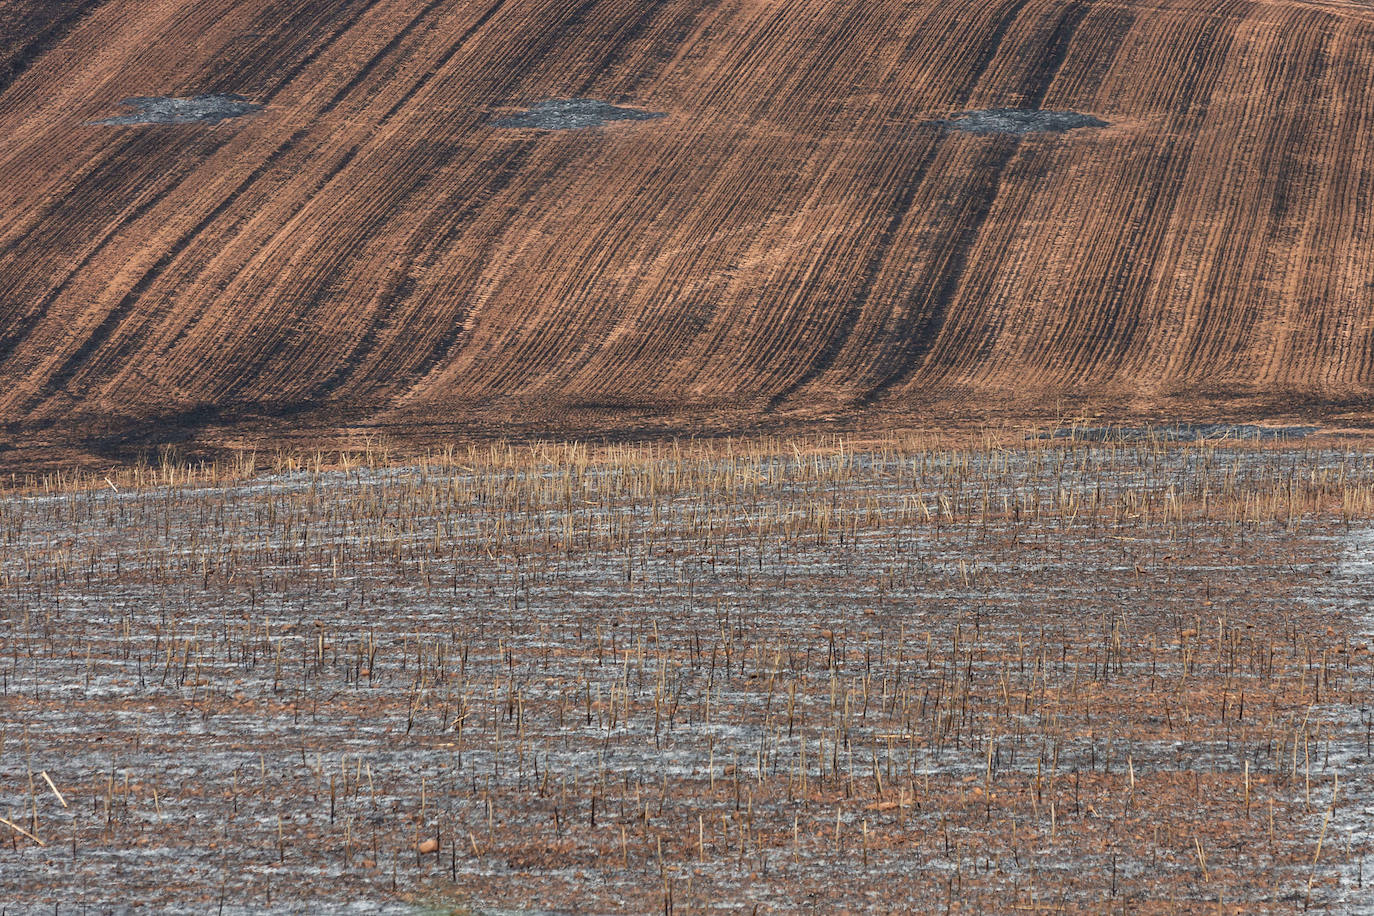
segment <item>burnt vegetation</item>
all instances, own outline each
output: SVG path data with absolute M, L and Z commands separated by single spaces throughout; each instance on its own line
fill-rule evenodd
M 0 646 L 0 888 L 27 907 L 101 905 L 136 898 L 155 906 L 295 907 L 339 903 L 575 907 L 624 912 L 829 908 L 1094 911 L 1228 902 L 1250 911 L 1342 906 L 1362 898 L 1369 845 L 1370 619 L 1359 609 L 1373 547 L 1374 463 L 1339 451 L 1148 441 L 951 448 L 897 437 L 865 446 L 805 440 L 594 450 L 577 445 L 449 450 L 416 467 L 393 467 L 385 451 L 207 466 L 168 462 L 108 476 L 40 480 L 0 503 Z
M 1343 910 L 1361 905 L 1372 838 L 1374 460 L 1355 445 L 1374 390 L 1371 55 L 1374 12 L 1357 3 L 1298 0 L 808 0 L 746 3 L 697 0 L 212 0 L 190 3 L 0 1 L 0 905 L 27 909 L 303 910 L 528 907 L 606 912 L 1005 911 Z M 858 442 L 808 434 L 825 423 L 865 432 Z M 873 434 L 921 422 L 942 434 Z

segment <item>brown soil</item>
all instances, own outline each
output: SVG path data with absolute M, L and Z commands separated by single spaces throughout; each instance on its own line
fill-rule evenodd
M 336 437 L 375 428 L 415 442 L 441 435 L 668 433 L 784 427 L 870 413 L 880 421 L 965 423 L 990 417 L 1095 413 L 1119 417 L 1250 418 L 1274 411 L 1324 422 L 1367 422 L 1374 368 L 1367 196 L 1374 177 L 1374 108 L 1364 104 L 1374 13 L 1357 3 L 1037 0 L 874 2 L 442 0 L 217 0 L 190 6 L 112 1 L 76 6 L 15 1 L 4 8 L 0 68 L 0 413 L 8 461 L 118 460 L 127 449 L 176 439 L 207 447 Z M 235 94 L 265 106 L 256 116 L 211 123 L 93 127 L 127 97 Z M 982 135 L 927 127 L 962 112 L 1008 108 L 1085 112 L 1110 126 L 1056 134 Z M 580 98 L 667 116 L 573 131 L 508 130 L 495 122 L 546 100 Z

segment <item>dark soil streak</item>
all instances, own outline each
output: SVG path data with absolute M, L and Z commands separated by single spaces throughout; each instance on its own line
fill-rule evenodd
M 304 139 L 309 131 L 301 129 L 276 148 L 258 168 L 226 198 L 217 205 L 189 234 L 185 235 L 146 272 L 96 329 L 45 383 L 41 391 L 27 402 L 24 409 L 30 410 L 62 389 L 81 370 L 81 364 L 99 349 L 135 308 L 138 300 L 174 260 L 246 190 Z M 45 316 L 47 308 L 56 297 L 116 233 L 111 233 L 64 280 L 57 290 L 16 329 L 0 341 L 0 358 L 13 351 Z M 304 68 L 330 48 L 357 22 L 356 17 L 350 17 L 328 40 L 316 48 L 287 73 L 274 88 L 261 96 L 264 104 L 293 81 Z M 338 90 L 326 105 L 326 111 L 336 107 L 359 83 L 354 79 Z M 464 35 L 464 39 L 479 29 L 499 8 L 504 0 L 499 1 Z M 365 68 L 374 67 L 392 49 L 390 44 L 369 61 Z M 139 216 L 173 189 L 174 185 L 139 209 Z M 356 150 L 350 150 L 332 174 L 342 169 L 352 158 Z M 373 6 L 380 0 L 367 0 L 358 16 Z M 126 220 L 120 228 L 132 222 Z
M 775 410 L 804 387 L 823 375 L 837 360 L 852 336 L 899 229 L 903 225 L 917 193 L 920 189 L 940 147 L 938 142 L 930 141 L 919 161 L 905 176 L 905 182 L 891 208 L 891 213 L 868 257 L 857 288 L 825 347 L 804 374 L 768 400 L 768 411 Z
M 1325 85 L 1331 65 L 1330 47 L 1333 37 L 1329 25 L 1321 30 L 1323 53 L 1307 61 L 1308 65 L 1299 73 L 1286 74 L 1286 78 L 1281 82 L 1279 98 L 1274 101 L 1278 111 L 1297 110 L 1301 115 L 1286 120 L 1285 126 L 1274 146 L 1278 159 L 1270 210 L 1272 222 L 1277 226 L 1286 222 L 1295 204 L 1301 200 L 1305 180 L 1310 180 L 1311 176 L 1303 173 L 1310 147 L 1310 136 L 1313 131 L 1323 129 L 1314 115 L 1309 96 L 1313 88 Z
M 340 389 L 348 389 L 367 380 L 360 377 L 364 366 L 382 344 L 382 336 L 378 333 L 380 324 L 387 319 L 380 314 L 369 323 L 363 335 L 346 356 L 342 358 L 326 378 L 316 384 L 301 397 L 302 407 L 307 410 L 338 395 Z M 509 185 L 516 175 L 524 168 L 533 149 L 533 143 L 526 143 L 499 157 L 500 162 L 490 161 L 482 164 L 477 171 L 492 176 L 487 185 L 489 195 Z M 408 273 L 383 299 L 385 312 L 391 312 L 400 307 L 413 295 L 416 283 Z M 461 308 L 453 317 L 451 326 L 431 350 L 440 354 L 447 353 L 464 331 L 465 315 Z M 463 211 L 456 222 L 461 225 L 471 220 L 480 204 L 472 203 Z M 427 242 L 431 239 L 421 232 L 418 236 Z M 414 257 L 406 257 L 407 264 L 414 264 Z M 387 386 L 405 383 L 392 381 Z M 431 356 L 422 361 L 422 365 L 430 360 Z
M 1153 164 L 1156 171 L 1138 184 L 1152 194 L 1151 219 L 1139 222 L 1122 241 L 1121 250 L 1128 252 L 1156 250 L 1157 244 L 1149 236 L 1157 237 L 1167 231 L 1179 206 L 1179 192 L 1186 176 L 1200 126 L 1205 122 L 1211 105 L 1217 70 L 1227 59 L 1235 38 L 1235 30 L 1253 8 L 1253 4 L 1244 4 L 1228 14 L 1210 19 L 1206 31 L 1199 35 L 1186 69 L 1188 77 L 1183 84 L 1183 97 L 1177 109 L 1188 113 Z M 1140 331 L 1141 294 L 1129 298 L 1119 293 L 1112 296 L 1099 307 L 1103 322 L 1099 331 L 1085 337 L 1075 358 L 1084 359 L 1082 347 L 1096 347 L 1091 366 L 1108 365 L 1117 366 L 1136 345 L 1136 338 Z M 1143 266 L 1135 258 L 1117 260 L 1120 268 L 1112 277 L 1113 289 L 1124 290 L 1132 274 Z
M 30 265 L 22 270 L 16 267 L 10 275 L 21 278 L 41 259 L 61 252 L 63 239 L 82 237 L 80 232 L 71 232 L 72 223 L 79 224 L 91 208 L 99 206 L 99 202 L 116 199 L 120 190 L 128 187 L 130 171 L 157 160 L 148 152 L 161 142 L 155 134 L 132 132 L 117 150 L 82 177 L 80 184 L 66 195 L 58 198 L 33 228 L 8 246 L 2 255 L 13 265 Z M 39 302 L 21 313 L 26 290 L 20 289 L 11 294 L 12 316 L 5 319 L 0 337 L 0 363 L 6 362 L 48 316 L 48 311 L 84 272 L 119 236 L 122 230 L 143 218 L 180 184 L 181 179 L 198 163 L 212 158 L 233 136 L 228 133 L 215 133 L 207 137 L 207 143 L 195 156 L 195 162 L 182 169 L 168 182 L 116 223 L 107 226 L 74 266 L 64 272 L 60 281 L 37 298 Z
M 180 185 L 179 179 L 138 207 L 101 238 L 42 300 L 39 305 L 6 330 L 0 338 L 0 361 L 7 359 L 29 336 L 46 316 L 47 311 L 70 286 L 73 281 L 127 227 L 133 225 Z M 365 0 L 356 14 L 342 18 L 343 25 L 334 30 L 327 39 L 285 72 L 272 88 L 257 97 L 264 106 L 298 76 L 311 63 L 332 48 L 366 12 L 381 0 Z M 106 172 L 127 182 L 129 177 L 120 164 L 128 153 L 141 143 L 157 142 L 145 135 L 132 138 L 123 145 L 119 153 L 103 161 L 82 183 L 107 181 Z M 79 186 L 53 202 L 35 224 L 40 225 L 60 212 L 79 214 L 82 209 L 74 204 L 79 191 Z M 268 162 L 275 161 L 290 150 L 307 132 L 302 130 L 268 156 Z M 36 398 L 30 401 L 28 409 L 62 386 L 56 379 L 50 379 Z M 211 148 L 202 154 L 202 159 L 208 159 L 231 139 L 228 135 L 217 135 Z M 82 352 L 88 355 L 95 349 L 82 346 Z M 260 168 L 253 175 L 261 174 L 266 169 Z M 223 202 L 214 214 L 222 212 Z M 149 162 L 156 162 L 155 157 L 147 157 Z
M 396 390 L 400 393 L 391 402 L 393 406 L 428 375 L 453 358 L 467 334 L 468 311 L 464 309 L 454 314 L 449 326 L 422 358 L 397 373 Z M 618 71 L 626 55 L 626 47 L 643 36 L 660 12 L 669 5 L 665 0 L 657 0 L 645 9 L 622 34 L 615 46 L 618 50 L 608 53 L 599 69 L 604 72 Z M 432 262 L 449 246 L 459 230 L 471 221 L 476 212 L 470 205 L 462 208 L 459 217 L 448 224 L 448 230 L 443 238 L 433 246 L 428 262 Z M 514 171 L 533 153 L 534 147 L 527 143 L 520 148 L 515 157 L 498 167 L 495 180 L 503 188 L 514 176 Z M 626 80 L 626 91 L 629 95 L 664 62 L 665 58 L 653 57 L 647 70 L 635 73 Z M 684 37 L 706 8 L 700 4 L 692 4 L 673 33 Z M 491 249 L 502 235 L 501 230 L 495 230 L 487 235 L 487 245 L 477 259 L 477 263 L 484 263 Z M 590 92 L 597 82 L 599 74 L 594 71 L 582 85 L 578 94 Z M 512 210 L 502 228 L 517 214 Z M 496 189 L 494 185 L 488 184 L 489 191 Z
M 1095 87 L 1100 84 L 1104 74 L 1118 53 L 1122 44 L 1135 25 L 1137 17 L 1126 11 L 1097 7 L 1080 26 L 1080 41 L 1095 51 L 1086 61 L 1086 69 L 1074 68 L 1075 84 L 1087 87 Z M 965 353 L 976 353 L 975 359 L 978 364 L 985 364 L 1004 327 L 1004 314 L 999 312 L 997 319 L 984 329 L 979 342 L 962 348 Z M 1031 161 L 1023 159 L 1012 173 L 1013 180 L 1018 183 L 1025 181 L 1037 182 L 1049 166 L 1048 160 L 1042 157 Z M 1119 257 L 1114 259 L 1113 289 L 1121 290 L 1130 270 L 1131 258 Z M 1128 237 L 1134 240 L 1146 230 L 1138 223 Z M 988 290 L 984 288 L 978 292 L 990 302 Z
M 432 0 L 400 30 L 360 68 L 356 74 L 336 92 L 321 110 L 321 114 L 329 113 L 366 81 L 381 63 L 396 51 L 400 46 L 445 0 Z
M 80 371 L 83 365 L 116 331 L 138 304 L 141 297 L 162 274 L 189 246 L 195 239 L 221 216 L 242 194 L 275 166 L 279 160 L 305 136 L 307 131 L 303 128 L 281 145 L 192 228 L 181 236 L 135 284 L 49 379 L 38 394 L 28 400 L 25 409 L 32 409 L 36 404 L 61 391 Z
M 373 8 L 382 0 L 364 0 L 357 11 L 346 15 L 332 14 L 327 18 L 331 21 L 337 20 L 343 22 L 325 40 L 311 50 L 279 78 L 270 89 L 262 93 L 255 93 L 254 97 L 266 106 L 282 91 L 292 84 L 301 73 L 323 55 L 330 51 L 339 40 L 348 33 Z M 238 67 L 238 73 L 243 74 L 246 68 Z
M 948 307 L 962 284 L 968 265 L 969 256 L 996 201 L 1007 169 L 1021 146 L 1020 137 L 991 137 L 991 150 L 985 157 L 979 170 L 988 176 L 986 180 L 971 189 L 958 211 L 961 215 L 952 245 L 946 251 L 937 274 L 928 278 L 925 293 L 918 292 L 913 298 L 923 303 L 914 321 L 898 329 L 899 339 L 895 351 L 889 350 L 885 363 L 898 365 L 854 401 L 856 405 L 865 406 L 881 398 L 887 391 L 903 382 L 920 367 L 944 322 Z
M 989 176 L 972 193 L 969 204 L 959 209 L 963 215 L 952 248 L 943 260 L 941 269 L 928 285 L 926 294 L 913 297 L 922 304 L 913 321 L 898 329 L 896 349 L 883 361 L 893 367 L 854 402 L 863 407 L 873 403 L 910 378 L 927 359 L 943 325 L 949 308 L 964 280 L 970 256 L 999 194 L 1006 170 L 1023 144 L 1020 134 L 990 138 L 994 147 L 984 166 L 974 172 Z M 1023 108 L 1039 108 L 1068 55 L 1074 34 L 1091 8 L 1086 2 L 1074 2 L 1067 6 L 1041 52 L 1039 61 L 1029 69 L 1030 76 L 1022 97 Z
M 616 40 L 608 44 L 607 50 L 597 65 L 591 68 L 588 75 L 573 94 L 578 97 L 593 95 L 593 90 L 605 74 L 614 74 L 619 72 L 630 52 L 633 45 L 649 31 L 649 26 L 672 0 L 655 0 L 645 4 L 630 23 L 622 28 L 616 35 Z
M 14 55 L 0 65 L 0 96 L 39 59 L 58 45 L 83 21 L 96 12 L 107 0 L 94 0 L 90 2 L 76 5 L 69 14 L 50 25 L 27 43 Z
M 826 343 L 806 371 L 786 387 L 769 398 L 766 410 L 772 412 L 832 367 L 846 347 L 852 336 L 900 227 L 904 223 L 917 193 L 939 148 L 939 143 L 932 143 L 909 174 L 892 206 L 892 212 L 866 262 L 858 286 L 845 307 Z M 1021 0 L 1008 8 L 989 37 L 963 84 L 954 95 L 954 107 L 963 107 L 996 56 L 1007 33 L 1029 0 Z
M 147 214 L 162 198 L 162 194 L 155 194 L 133 210 L 127 219 L 103 234 L 96 244 L 89 249 L 72 270 L 67 273 L 59 284 L 46 293 L 36 306 L 7 326 L 0 336 L 0 365 L 7 361 L 18 344 L 24 340 L 47 315 L 48 311 L 104 249 L 106 245 L 122 226 L 136 222 Z
M 451 316 L 448 326 L 420 358 L 395 374 L 394 381 L 387 383 L 402 395 L 431 372 L 452 357 L 467 333 L 468 308 L 460 307 Z M 488 197 L 509 184 L 520 170 L 524 168 L 535 149 L 537 141 L 531 140 L 523 143 L 493 169 L 493 179 L 488 185 Z M 459 215 L 448 224 L 446 233 L 432 248 L 424 266 L 433 263 L 447 249 L 460 230 L 476 217 L 481 202 L 473 202 L 459 211 Z M 503 232 L 498 230 L 488 234 L 486 246 L 476 259 L 479 264 L 485 263 L 492 247 L 496 245 Z M 517 214 L 513 208 L 502 225 L 502 229 Z
M 444 53 L 429 71 L 416 81 L 414 85 L 383 114 L 379 121 L 380 126 L 388 122 L 438 75 L 467 45 L 501 10 L 506 0 L 496 0 L 475 23 L 466 29 Z M 554 40 L 551 35 L 546 41 Z M 549 33 L 556 32 L 550 28 Z
M 310 411 L 323 402 L 340 397 L 339 388 L 351 388 L 364 382 L 357 376 L 381 344 L 378 323 L 384 319 L 378 315 L 351 350 L 324 379 L 312 386 L 309 391 L 274 412 L 275 416 L 287 416 Z M 430 83 L 470 42 L 501 10 L 505 0 L 498 0 L 444 52 L 441 57 L 379 120 L 384 124 Z M 525 162 L 531 150 L 528 144 L 521 144 L 512 151 L 507 149 L 482 166 L 476 173 L 490 176 L 484 184 L 486 200 L 494 190 L 507 186 Z M 436 343 L 436 347 L 411 370 L 406 372 L 397 387 L 407 385 L 406 379 L 420 379 L 451 352 L 465 333 L 465 315 L 456 315 L 451 327 Z M 284 337 L 237 372 L 240 381 L 229 388 L 228 398 L 248 396 L 246 388 L 264 365 L 285 355 L 292 343 Z M 558 36 L 565 35 L 584 18 L 595 4 L 595 0 L 585 0 L 558 26 L 544 29 L 531 57 L 535 61 L 555 49 Z M 426 179 L 391 197 L 392 205 L 369 222 L 381 226 L 416 193 L 430 184 Z M 526 67 L 509 69 L 505 89 L 524 77 Z M 415 175 L 432 175 L 434 163 L 429 168 L 412 168 Z M 324 290 L 317 289 L 311 303 L 317 303 Z M 307 315 L 317 309 L 309 307 L 303 310 Z M 460 218 L 456 225 L 466 222 L 466 218 Z

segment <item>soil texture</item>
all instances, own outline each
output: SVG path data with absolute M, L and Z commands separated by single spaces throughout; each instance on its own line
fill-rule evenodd
M 343 440 L 377 431 L 420 444 L 460 435 L 639 436 L 785 430 L 836 423 L 972 425 L 1010 416 L 1058 426 L 1068 416 L 1136 426 L 1178 416 L 1363 428 L 1374 422 L 1373 236 L 1363 204 L 1374 186 L 1374 107 L 1365 105 L 1374 10 L 1355 2 L 1147 0 L 803 0 L 789 4 L 656 0 L 426 2 L 422 0 L 208 0 L 189 6 L 110 0 L 67 7 L 21 0 L 0 49 L 0 448 L 4 460 L 107 462 L 173 442 L 206 449 Z M 168 96 L 242 97 L 267 110 L 208 129 L 91 128 L 89 120 L 154 117 L 115 106 L 162 86 Z M 1109 125 L 1050 134 L 1026 129 L 1084 123 L 1091 116 Z M 200 117 L 186 112 L 165 101 L 159 118 Z

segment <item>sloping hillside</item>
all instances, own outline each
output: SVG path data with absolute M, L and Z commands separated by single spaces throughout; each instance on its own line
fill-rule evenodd
M 1374 387 L 1374 5 L 1273 0 L 725 0 L 97 0 L 84 5 L 2 0 L 0 88 L 0 414 L 10 448 L 100 448 L 170 438 L 178 428 L 227 442 L 330 429 L 575 431 L 767 425 L 871 411 L 880 416 L 969 418 L 1068 411 L 1361 415 Z M 237 94 L 262 109 L 225 120 L 162 124 L 92 124 L 135 112 L 122 98 Z M 535 103 L 576 97 L 664 115 L 564 131 L 512 126 Z M 1107 123 L 1060 132 L 958 131 L 957 112 L 1004 108 L 1076 111 Z

